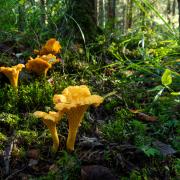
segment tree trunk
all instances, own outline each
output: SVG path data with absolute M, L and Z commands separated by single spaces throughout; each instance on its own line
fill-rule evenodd
M 81 33 L 79 27 L 82 30 L 85 36 L 86 40 L 92 40 L 95 38 L 97 30 L 97 26 L 96 7 L 96 1 L 94 0 L 69 0 L 69 8 L 67 12 L 71 16 L 70 20 L 72 25 L 71 28 L 74 29 L 74 36 L 76 36 L 76 38 L 77 42 L 78 40 L 82 39 Z M 73 17 L 74 23 L 72 22 Z
M 103 0 L 102 1 L 102 14 L 103 22 L 103 26 L 105 29 L 106 21 L 106 9 L 105 6 L 106 8 L 106 3 L 105 2 L 107 1 Z
M 100 15 L 100 0 L 96 0 L 96 14 L 97 24 L 99 27 L 100 23 L 99 17 Z
M 176 10 L 176 0 L 173 0 L 172 9 L 172 15 L 175 16 Z
M 126 33 L 127 27 L 127 1 L 125 0 L 123 0 L 123 25 L 122 30 L 123 28 L 123 33 Z
M 115 16 L 116 4 L 116 0 L 108 0 L 108 20 L 110 23 L 112 28 L 116 27 L 115 26 Z
M 132 13 L 133 4 L 133 0 L 128 0 L 127 7 L 128 5 L 127 19 L 127 25 L 126 29 L 128 29 L 132 27 L 132 19 L 133 11 Z
M 98 25 L 104 28 L 105 26 L 105 20 L 106 22 L 105 13 L 105 0 L 98 0 L 99 12 L 99 14 L 98 18 L 99 24 Z
M 171 10 L 171 4 L 170 0 L 168 0 L 167 3 L 167 19 L 169 24 L 171 22 L 170 18 Z
M 178 1 L 178 5 L 179 15 L 179 41 L 180 39 L 180 0 L 176 0 Z
M 111 19 L 113 18 L 113 13 L 112 0 L 108 0 L 108 18 Z
M 98 24 L 98 8 L 97 10 L 98 6 L 97 8 L 98 0 L 94 0 L 94 17 L 96 25 Z
M 143 32 L 146 26 L 145 16 L 145 12 L 143 11 L 141 11 L 142 24 L 142 28 L 141 28 Z M 142 3 L 143 8 L 146 9 L 147 9 L 145 3 Z

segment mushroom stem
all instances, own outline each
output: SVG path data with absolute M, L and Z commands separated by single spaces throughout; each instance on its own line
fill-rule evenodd
M 45 69 L 44 74 L 44 76 L 45 78 L 49 69 Z
M 51 129 L 50 130 L 50 131 L 52 135 L 53 143 L 52 150 L 53 152 L 57 152 L 57 151 L 59 147 L 59 138 L 57 132 L 56 126 L 55 126 Z
M 66 145 L 67 150 L 70 151 L 74 151 L 74 146 L 76 138 L 77 132 L 78 127 L 77 129 L 72 131 L 69 127 L 68 137 Z
M 45 119 L 43 120 L 44 122 L 47 126 L 51 134 L 53 140 L 53 144 L 52 149 L 53 153 L 56 153 L 59 147 L 59 139 L 56 127 L 56 124 L 55 123 Z
M 82 106 L 73 108 L 69 111 L 68 110 L 67 115 L 69 126 L 68 137 L 66 145 L 68 151 L 73 151 L 77 133 L 79 126 L 84 116 L 84 114 L 88 107 L 88 105 L 86 105 Z
M 18 85 L 18 79 L 19 73 L 18 73 L 14 76 L 16 77 L 11 77 L 13 78 L 9 79 L 10 83 L 13 87 L 17 87 Z

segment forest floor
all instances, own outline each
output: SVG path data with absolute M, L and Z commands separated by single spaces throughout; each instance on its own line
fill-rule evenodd
M 9 180 L 20 179 L 36 179 L 40 180 L 53 179 L 73 180 L 74 179 L 90 180 L 137 179 L 160 179 L 164 180 L 173 179 L 178 179 L 180 170 L 180 163 L 179 154 L 180 146 L 179 142 L 180 138 L 179 134 L 180 126 L 180 96 L 174 94 L 179 91 L 180 78 L 179 71 L 180 62 L 178 55 L 173 55 L 170 50 L 157 48 L 151 51 L 152 54 L 144 54 L 143 49 L 138 49 L 134 52 L 130 47 L 121 52 L 117 50 L 117 44 L 112 44 L 108 47 L 97 43 L 84 50 L 80 44 L 74 45 L 62 54 L 61 62 L 48 72 L 46 78 L 42 77 L 38 77 L 23 70 L 20 75 L 18 91 L 11 87 L 7 78 L 1 72 L 0 77 L 0 112 L 0 175 L 1 179 Z M 64 117 L 58 127 L 58 132 L 60 140 L 60 146 L 57 154 L 52 154 L 51 150 L 52 142 L 51 136 L 47 128 L 40 119 L 35 118 L 32 113 L 39 110 L 47 112 L 54 109 L 52 98 L 54 94 L 61 94 L 62 90 L 71 85 L 87 85 L 93 94 L 97 94 L 105 97 L 104 101 L 98 108 L 90 107 L 86 112 L 80 128 L 77 135 L 74 152 L 70 153 L 66 151 L 66 141 L 68 133 L 68 127 L 66 118 Z M 0 66 L 9 66 L 27 62 L 29 55 L 32 54 L 32 49 L 9 42 L 0 44 Z M 171 74 L 166 76 L 173 78 L 171 83 L 167 85 L 163 85 L 162 76 L 166 69 L 171 69 Z

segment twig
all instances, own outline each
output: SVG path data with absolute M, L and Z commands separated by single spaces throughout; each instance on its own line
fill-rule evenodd
M 5 180 L 9 180 L 10 179 L 14 177 L 12 176 L 14 176 L 20 172 L 27 168 L 27 166 L 26 166 L 21 169 L 16 171 L 7 177 Z
M 8 175 L 9 173 L 10 168 L 9 167 L 11 155 L 13 149 L 14 143 L 14 139 L 9 143 L 11 144 L 7 147 L 6 148 L 4 152 L 4 158 L 5 170 L 5 174 Z

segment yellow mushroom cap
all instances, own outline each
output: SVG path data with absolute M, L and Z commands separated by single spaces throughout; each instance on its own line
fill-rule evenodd
M 34 72 L 39 75 L 41 74 L 45 74 L 45 76 L 47 72 L 52 66 L 52 65 L 46 61 L 45 61 L 42 59 L 38 57 L 34 59 L 30 58 L 26 64 L 26 68 L 29 72 L 30 71 Z
M 52 39 L 49 39 L 46 43 L 44 47 L 48 52 L 53 52 L 51 53 L 55 54 L 59 53 L 61 49 L 61 46 L 58 40 L 57 42 L 55 38 L 50 38 Z
M 14 73 L 15 72 L 20 72 L 22 69 L 23 68 L 25 67 L 24 64 L 18 64 L 18 65 L 10 67 L 0 67 L 0 72 L 3 72 L 4 74 L 7 73 L 5 74 L 10 74 L 10 75 Z
M 54 95 L 53 100 L 53 101 L 55 104 L 55 109 L 58 109 L 56 110 L 61 111 L 67 109 L 67 110 L 75 107 L 87 105 L 93 105 L 97 106 L 103 102 L 103 97 L 96 95 L 91 95 L 91 94 L 87 86 L 83 85 L 79 86 L 70 86 L 64 89 L 61 95 Z
M 19 72 L 25 67 L 24 64 L 18 64 L 18 65 L 10 67 L 0 67 L 0 72 L 4 73 L 6 75 L 10 81 L 12 86 L 17 87 L 18 83 Z
M 38 118 L 41 118 L 45 120 L 49 120 L 55 123 L 58 123 L 59 119 L 60 121 L 61 115 L 59 112 L 49 111 L 49 113 L 43 112 L 41 111 L 37 111 L 33 113 L 34 116 Z
M 34 50 L 34 51 L 35 54 L 44 55 L 52 53 L 50 54 L 56 54 L 61 52 L 61 48 L 62 48 L 58 40 L 57 42 L 55 38 L 52 38 L 48 40 L 45 45 L 44 45 L 40 51 L 36 50 Z
M 53 100 L 54 104 L 61 103 L 66 103 L 67 101 L 66 97 L 63 95 L 56 94 L 53 96 Z

